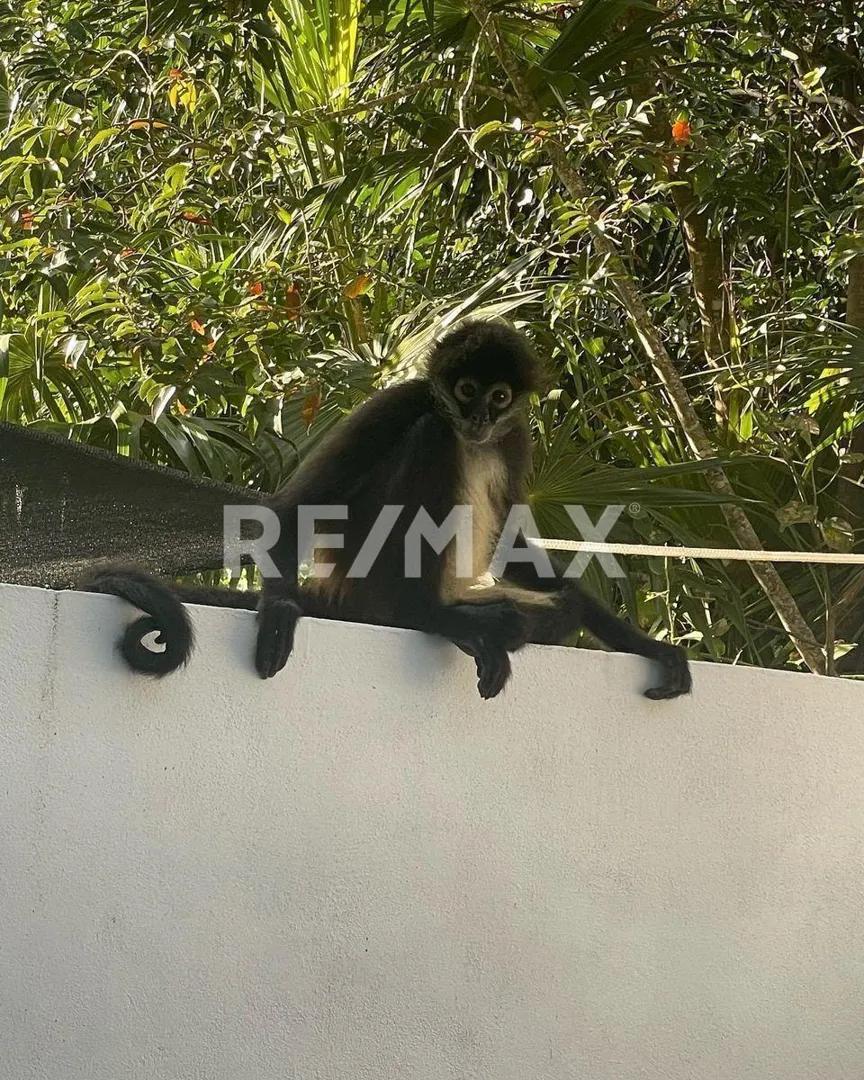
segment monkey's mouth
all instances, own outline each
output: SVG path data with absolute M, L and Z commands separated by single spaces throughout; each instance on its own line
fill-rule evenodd
M 464 422 L 460 426 L 460 434 L 465 441 L 481 444 L 489 441 L 492 435 L 494 429 L 494 425 L 490 423 L 485 423 L 479 424 L 472 422 Z

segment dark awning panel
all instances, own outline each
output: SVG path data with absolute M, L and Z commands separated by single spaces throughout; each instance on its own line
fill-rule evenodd
M 222 568 L 223 505 L 246 504 L 260 501 L 260 493 L 194 477 L 172 469 L 143 463 L 33 429 L 2 423 L 0 427 L 0 581 L 59 588 L 72 586 L 88 566 L 99 560 L 133 564 L 167 575 Z

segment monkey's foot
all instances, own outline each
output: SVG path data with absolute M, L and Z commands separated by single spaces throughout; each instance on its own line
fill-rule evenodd
M 478 690 L 482 699 L 488 700 L 497 696 L 505 686 L 511 674 L 511 665 L 507 650 L 489 649 L 476 658 L 476 666 L 478 678 Z
M 681 695 L 691 693 L 692 679 L 686 654 L 676 646 L 666 646 L 662 655 L 657 658 L 662 668 L 663 676 L 660 684 L 645 691 L 644 696 L 652 700 L 658 700 L 671 699 Z
M 461 650 L 474 658 L 478 679 L 478 690 L 483 700 L 488 700 L 498 695 L 506 684 L 511 674 L 511 665 L 507 651 L 499 648 L 481 639 L 482 640 L 460 641 L 454 642 Z
M 261 678 L 269 678 L 275 676 L 284 666 L 292 652 L 296 625 L 303 613 L 302 609 L 294 601 L 287 599 L 264 601 L 258 611 L 258 630 L 255 661 L 256 670 Z

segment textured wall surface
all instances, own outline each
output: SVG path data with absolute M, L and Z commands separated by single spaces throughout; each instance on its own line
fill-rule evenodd
M 263 684 L 250 671 L 255 618 L 247 613 L 197 610 L 198 651 L 187 671 L 155 683 L 127 673 L 111 649 L 130 609 L 109 598 L 0 586 L 0 1076 L 5 1080 L 666 1080 L 861 1080 L 864 1059 L 864 686 L 808 676 L 696 665 L 694 696 L 671 704 L 643 700 L 648 665 L 638 659 L 553 648 L 529 648 L 516 658 L 514 682 L 502 698 L 485 704 L 476 696 L 471 662 L 447 644 L 402 631 L 311 622 L 301 625 L 295 654 L 282 676 Z

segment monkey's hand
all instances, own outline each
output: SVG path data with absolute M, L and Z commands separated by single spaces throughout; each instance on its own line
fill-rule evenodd
M 684 651 L 676 646 L 663 643 L 656 643 L 663 646 L 663 650 L 655 659 L 661 665 L 662 677 L 660 684 L 645 691 L 644 697 L 654 700 L 671 699 L 691 692 L 692 680 L 687 657 Z
M 277 674 L 284 666 L 292 652 L 296 625 L 303 613 L 302 609 L 293 600 L 280 598 L 262 601 L 258 613 L 258 628 L 255 663 L 257 671 L 261 678 L 270 678 Z

